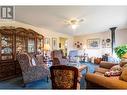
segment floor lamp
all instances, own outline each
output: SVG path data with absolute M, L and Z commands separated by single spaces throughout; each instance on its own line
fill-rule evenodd
M 48 60 L 49 56 L 48 55 L 48 51 L 50 51 L 50 47 L 49 44 L 45 44 L 44 47 L 44 54 L 45 60 Z

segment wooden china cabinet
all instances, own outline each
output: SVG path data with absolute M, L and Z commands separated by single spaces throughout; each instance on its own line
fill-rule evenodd
M 30 29 L 26 29 L 21 27 L 17 27 L 17 28 L 11 26 L 9 27 L 1 27 L 0 30 L 0 80 L 3 80 L 15 77 L 19 75 L 21 75 L 21 71 L 20 66 L 17 60 L 16 59 L 16 54 L 22 51 L 28 51 L 26 52 L 37 54 L 41 52 L 41 53 L 43 52 L 44 42 L 44 36 L 39 34 L 36 32 Z

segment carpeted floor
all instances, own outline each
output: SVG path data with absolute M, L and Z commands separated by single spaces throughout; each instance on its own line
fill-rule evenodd
M 11 80 L 1 81 L 0 84 L 0 89 L 51 89 L 51 83 L 50 79 L 48 83 L 46 79 L 47 78 L 33 82 L 26 85 L 26 87 L 23 87 L 23 84 L 22 77 L 16 77 L 18 78 L 9 79 Z M 85 83 L 86 85 L 85 81 L 84 77 L 85 78 L 86 71 L 84 70 L 83 69 L 82 74 L 83 76 L 80 82 L 81 89 L 85 89 L 86 88 Z M 83 64 L 86 64 L 88 66 L 89 70 L 89 72 L 93 73 L 94 72 L 94 68 L 97 66 L 99 66 L 91 63 L 80 62 Z

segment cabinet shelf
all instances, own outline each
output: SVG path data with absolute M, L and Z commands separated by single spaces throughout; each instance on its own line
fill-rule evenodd
M 11 53 L 5 53 L 1 54 L 1 56 L 9 56 L 13 54 Z
M 23 40 L 16 40 L 17 43 L 25 41 L 25 39 Z
M 12 48 L 12 45 L 8 46 L 1 46 L 2 50 L 4 48 Z
M 5 41 L 9 43 L 12 43 L 12 40 L 3 40 L 2 38 L 2 41 Z

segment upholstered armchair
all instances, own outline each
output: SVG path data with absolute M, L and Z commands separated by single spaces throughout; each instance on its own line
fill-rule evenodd
M 22 72 L 22 73 L 24 84 L 34 81 L 39 80 L 45 77 L 49 78 L 48 77 L 49 73 L 48 67 L 47 69 L 46 65 L 43 65 L 40 63 L 38 61 L 35 57 L 27 53 L 19 53 L 21 54 L 17 54 L 17 59 L 19 62 Z
M 52 66 L 50 67 L 51 79 L 52 85 L 52 89 L 80 89 L 80 84 L 78 80 L 78 73 L 79 75 L 78 70 L 76 67 L 70 66 L 60 65 L 56 65 L 58 66 Z
M 64 56 L 63 55 L 63 51 L 61 50 L 55 50 L 51 52 L 51 56 L 53 60 L 53 65 L 65 65 L 69 63 L 69 60 Z

